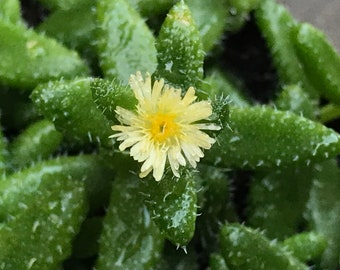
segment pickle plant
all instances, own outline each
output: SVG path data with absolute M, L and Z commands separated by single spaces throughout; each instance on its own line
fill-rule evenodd
M 191 0 L 96 0 L 41 0 L 37 1 L 1 0 L 0 8 L 0 270 L 43 269 L 240 269 L 338 269 L 340 253 L 340 172 L 336 158 L 340 153 L 340 128 L 334 125 L 340 116 L 340 56 L 322 32 L 311 25 L 294 19 L 288 10 L 273 0 L 213 0 L 209 1 Z M 252 24 L 263 45 L 262 55 L 270 59 L 273 71 L 271 94 L 263 101 L 256 100 L 256 91 L 263 90 L 244 84 L 247 78 L 233 69 L 233 64 L 221 65 L 228 49 L 228 40 L 240 35 Z M 29 13 L 29 5 L 39 6 L 43 11 L 39 23 L 32 24 L 34 14 Z M 251 36 L 247 36 L 247 45 L 252 46 Z

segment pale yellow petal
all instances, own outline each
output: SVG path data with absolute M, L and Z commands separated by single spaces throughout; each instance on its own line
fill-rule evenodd
M 184 96 L 182 101 L 184 105 L 188 105 L 190 104 L 198 98 L 195 95 L 195 91 L 193 87 L 189 87 L 189 88 L 186 93 L 185 96 Z

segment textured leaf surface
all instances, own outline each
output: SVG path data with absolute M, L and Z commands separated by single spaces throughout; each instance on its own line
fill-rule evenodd
M 303 221 L 303 217 L 308 199 L 311 185 L 314 175 L 314 170 L 310 167 L 302 166 L 300 167 L 284 168 L 280 170 L 276 170 L 266 174 L 260 173 L 255 174 L 254 178 L 250 186 L 250 198 L 248 208 L 248 222 L 252 227 L 259 228 L 265 231 L 266 236 L 272 238 L 282 240 L 289 236 L 293 235 L 299 228 Z
M 134 95 L 132 89 L 128 85 L 124 85 L 116 81 L 112 81 L 101 79 L 95 79 L 91 81 L 91 85 L 92 96 L 95 103 L 100 111 L 111 121 L 118 123 L 116 116 L 115 110 L 117 106 L 130 110 L 133 110 L 137 104 L 137 100 Z
M 30 126 L 17 137 L 11 143 L 9 147 L 10 154 L 10 158 L 9 163 L 12 168 L 22 168 L 33 163 L 37 161 L 46 159 L 54 153 L 60 145 L 62 139 L 62 135 L 55 128 L 53 123 L 47 120 L 42 120 L 35 123 Z
M 26 29 L 21 25 L 14 25 L 0 20 L 0 83 L 15 87 L 32 89 L 39 83 L 62 77 L 67 78 L 88 74 L 88 69 L 84 62 L 79 57 L 77 53 L 66 48 L 54 40 L 38 34 L 32 30 Z
M 281 247 L 274 242 L 271 242 L 258 231 L 251 229 L 239 224 L 230 224 L 222 226 L 221 230 L 220 239 L 222 255 L 230 267 L 231 269 L 246 270 L 270 269 L 301 270 L 306 270 L 310 268 L 300 262 Z
M 195 229 L 195 224 L 197 211 L 196 207 L 197 199 L 194 176 L 191 172 L 185 171 L 179 179 L 175 179 L 170 176 L 172 174 L 165 175 L 162 181 L 157 182 L 150 178 L 142 183 L 142 191 L 145 196 L 145 203 L 150 211 L 151 217 L 159 227 L 167 239 L 171 241 L 174 244 L 180 246 L 186 246 L 193 236 Z
M 0 255 L 0 269 L 12 270 L 25 269 L 54 269 L 71 253 L 71 241 L 79 229 L 80 224 L 84 219 L 87 207 L 85 186 L 82 178 L 84 173 L 78 169 L 79 159 L 66 158 L 40 164 L 18 173 L 14 174 L 0 182 L 0 215 L 1 219 L 0 228 L 0 247 L 2 251 Z
M 303 116 L 310 119 L 315 120 L 318 112 L 317 103 L 312 100 L 306 92 L 298 85 L 289 85 L 283 87 L 282 91 L 277 98 L 275 102 L 276 109 L 294 112 L 295 114 Z
M 280 79 L 281 84 L 301 84 L 304 90 L 313 97 L 317 97 L 318 93 L 314 86 L 306 75 L 304 70 L 296 53 L 293 41 L 294 28 L 297 23 L 288 11 L 274 0 L 263 0 L 255 12 L 255 16 L 257 24 L 261 31 L 267 43 Z
M 94 46 L 96 24 L 95 1 L 85 1 L 85 2 L 70 9 L 66 10 L 58 10 L 54 12 L 43 21 L 38 27 L 38 31 L 43 33 L 56 39 L 70 48 L 79 50 L 87 55 L 95 53 Z
M 322 235 L 312 231 L 310 232 L 305 232 L 297 234 L 291 237 L 286 239 L 283 243 L 284 247 L 290 252 L 297 258 L 302 261 L 307 262 L 315 259 L 319 259 L 325 250 L 328 245 L 326 238 Z
M 120 0 L 112 1 L 108 0 L 98 1 L 97 12 L 97 17 L 99 25 L 97 45 L 101 67 L 106 78 L 121 80 L 127 82 L 130 75 L 137 71 L 153 73 L 157 65 L 155 44 L 155 40 L 150 30 L 137 12 L 124 0 Z
M 201 38 L 204 51 L 209 52 L 222 38 L 224 30 L 226 25 L 227 7 L 227 0 L 215 0 L 207 2 L 206 1 L 188 0 L 186 2 L 192 13 L 195 22 L 200 33 Z
M 293 164 L 302 164 L 307 165 L 312 161 L 321 161 L 335 156 L 340 153 L 340 143 L 338 133 L 320 124 L 289 112 L 278 111 L 266 106 L 256 107 L 238 108 L 236 107 L 230 108 L 230 115 L 229 128 L 225 128 L 217 137 L 217 141 L 213 146 L 211 150 L 206 152 L 206 160 L 213 162 L 217 165 L 241 167 L 276 167 Z
M 156 78 L 164 78 L 166 82 L 167 82 L 174 86 L 179 87 L 185 90 L 190 86 L 197 87 L 202 79 L 203 77 L 203 63 L 204 53 L 202 49 L 202 44 L 200 38 L 200 34 L 195 24 L 189 7 L 182 1 L 180 1 L 170 10 L 164 22 L 161 27 L 157 41 L 158 61 L 158 65 L 156 74 Z
M 340 67 L 340 55 L 327 39 L 324 33 L 310 25 L 306 23 L 296 26 L 296 37 L 294 38 L 294 42 L 297 54 L 309 78 L 317 88 L 320 94 L 336 104 L 340 104 L 340 81 L 339 77 Z
M 340 199 L 339 195 L 340 191 L 340 172 L 337 164 L 335 160 L 331 160 L 316 166 L 317 174 L 315 177 L 311 191 L 310 200 L 308 205 L 310 214 L 312 229 L 326 237 L 329 244 L 323 255 L 321 264 L 324 269 L 334 269 L 339 265 L 340 243 Z
M 62 80 L 40 85 L 33 91 L 31 98 L 38 111 L 55 124 L 56 129 L 61 132 L 70 143 L 84 145 L 92 143 L 106 145 L 110 144 L 108 137 L 110 134 L 110 124 L 98 109 L 93 101 L 90 86 L 90 79 L 78 79 L 71 81 L 66 81 Z
M 143 203 L 143 199 L 139 191 L 140 180 L 135 176 L 126 172 L 116 176 L 113 185 L 110 204 L 103 222 L 103 231 L 99 243 L 99 255 L 96 267 L 97 270 L 128 269 L 153 269 L 159 258 L 163 244 L 163 239 L 148 210 Z

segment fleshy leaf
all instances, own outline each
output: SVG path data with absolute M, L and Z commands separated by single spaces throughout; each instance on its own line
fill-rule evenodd
M 189 8 L 183 1 L 179 1 L 169 12 L 164 22 L 161 27 L 156 46 L 158 53 L 158 67 L 155 75 L 157 79 L 160 78 L 164 78 L 167 83 L 185 90 L 191 86 L 198 88 L 199 84 L 203 77 L 203 64 L 204 54 L 200 38 L 200 34 L 196 26 Z
M 218 70 L 212 70 L 209 75 L 205 78 L 203 86 L 207 93 L 212 100 L 215 96 L 224 96 L 229 98 L 231 105 L 241 107 L 249 106 L 250 102 L 244 95 L 240 90 L 237 84 L 227 77 L 222 74 L 222 72 Z
M 99 242 L 99 257 L 95 268 L 99 270 L 124 269 L 153 269 L 159 259 L 163 245 L 163 238 L 153 220 L 149 211 L 143 203 L 143 199 L 139 191 L 140 180 L 135 176 L 126 171 L 117 174 L 113 183 L 110 204 L 103 222 L 103 230 Z
M 1 250 L 0 257 L 0 269 L 12 270 L 23 269 L 55 269 L 71 253 L 71 241 L 78 231 L 81 223 L 85 217 L 87 208 L 85 183 L 83 180 L 85 171 L 77 166 L 82 158 L 65 158 L 40 164 L 12 175 L 0 182 L 0 215 L 1 219 L 0 228 L 0 246 Z
M 299 58 L 309 78 L 317 88 L 320 94 L 328 99 L 333 103 L 340 104 L 340 81 L 339 77 L 340 67 L 340 55 L 327 39 L 324 33 L 309 24 L 305 23 L 297 26 L 296 35 L 293 41 Z
M 298 115 L 302 115 L 307 118 L 314 120 L 316 119 L 317 111 L 318 113 L 317 103 L 309 97 L 309 95 L 298 85 L 289 85 L 283 87 L 282 91 L 276 100 L 275 103 L 276 108 L 280 110 L 285 110 L 293 112 Z
M 222 225 L 220 236 L 221 252 L 224 258 L 232 269 L 245 270 L 272 269 L 307 270 L 309 268 L 287 252 L 279 245 L 275 242 L 270 240 L 265 237 L 258 231 L 239 224 L 228 224 L 223 226 Z
M 92 99 L 90 84 L 91 79 L 87 78 L 83 79 L 78 79 L 71 81 L 66 81 L 62 80 L 40 85 L 31 93 L 31 98 L 38 111 L 48 119 L 53 122 L 57 130 L 61 132 L 65 138 L 72 144 L 83 145 L 87 145 L 91 143 L 97 144 L 110 145 L 108 137 L 110 134 L 110 125 L 108 121 L 97 108 Z
M 206 1 L 188 0 L 186 2 L 192 13 L 192 15 L 197 25 L 201 37 L 203 48 L 205 52 L 209 52 L 222 38 L 224 30 L 226 25 L 227 7 L 227 0 L 215 0 L 207 2 Z
M 16 25 L 0 20 L 0 83 L 19 88 L 28 89 L 32 89 L 39 83 L 63 77 L 64 79 L 88 74 L 88 68 L 75 51 L 70 50 L 55 41 L 55 40 L 36 33 L 32 30 L 28 29 L 21 25 Z
M 97 45 L 101 67 L 106 78 L 121 80 L 127 82 L 130 75 L 137 71 L 153 73 L 156 68 L 157 62 L 156 58 L 155 39 L 150 30 L 138 13 L 124 0 L 105 0 L 98 1 L 97 10 L 97 17 L 99 25 L 98 34 Z
M 86 1 L 67 10 L 58 10 L 54 12 L 49 16 L 38 26 L 37 30 L 49 36 L 54 38 L 68 47 L 79 51 L 88 59 L 92 60 L 95 56 L 95 46 L 96 24 L 95 1 Z
M 340 200 L 339 196 L 340 190 L 340 172 L 336 160 L 332 160 L 316 165 L 316 173 L 310 194 L 310 199 L 308 205 L 312 229 L 326 238 L 328 242 L 328 246 L 322 256 L 321 265 L 323 269 L 335 269 L 339 265 L 340 243 Z
M 255 106 L 242 108 L 234 107 L 230 108 L 229 128 L 225 128 L 217 137 L 217 142 L 213 145 L 212 149 L 206 152 L 206 160 L 217 165 L 239 167 L 274 167 L 285 166 L 293 164 L 300 164 L 307 165 L 314 161 L 320 161 L 328 159 L 335 156 L 340 153 L 340 138 L 338 133 L 320 124 L 290 112 L 279 111 L 266 106 Z
M 181 246 L 186 246 L 193 236 L 195 230 L 195 226 L 197 207 L 197 197 L 195 185 L 195 179 L 193 173 L 185 169 L 180 178 L 176 179 L 172 178 L 172 173 L 167 173 L 160 182 L 157 182 L 152 179 L 147 179 L 141 183 L 141 190 L 145 197 L 145 202 L 151 214 L 151 217 L 158 226 L 166 238 L 176 245 Z
M 133 110 L 137 104 L 137 100 L 134 95 L 132 90 L 128 85 L 124 85 L 115 81 L 111 81 L 97 78 L 91 81 L 90 87 L 91 85 L 92 95 L 93 99 L 96 104 L 98 109 L 111 121 L 118 124 L 115 111 L 117 106 L 130 110 Z
M 284 240 L 283 244 L 286 249 L 290 252 L 297 258 L 302 261 L 307 262 L 316 259 L 320 258 L 328 244 L 326 238 L 322 235 L 312 231 L 310 232 L 305 232 L 293 235 L 293 236 Z
M 10 154 L 10 158 L 9 162 L 12 169 L 16 169 L 25 167 L 37 161 L 46 159 L 54 153 L 60 145 L 62 139 L 62 135 L 55 128 L 52 122 L 46 120 L 42 120 L 31 125 L 12 141 L 9 147 Z
M 257 24 L 261 31 L 267 43 L 269 48 L 282 85 L 300 84 L 305 91 L 313 97 L 318 97 L 318 93 L 314 86 L 306 75 L 304 70 L 296 53 L 293 41 L 294 28 L 297 22 L 285 8 L 274 0 L 263 0 L 255 11 L 255 16 Z
M 3 0 L 1 1 L 0 2 L 0 19 L 2 20 L 6 20 L 14 24 L 18 23 L 22 23 L 21 16 L 20 7 L 21 9 L 20 1 L 18 0 Z
M 293 235 L 299 228 L 303 221 L 303 216 L 309 196 L 310 188 L 314 175 L 314 171 L 311 167 L 301 166 L 302 167 L 283 168 L 280 170 L 276 170 L 266 174 L 260 173 L 256 173 L 250 187 L 250 198 L 248 208 L 248 222 L 252 227 L 259 228 L 265 231 L 266 236 L 272 238 L 282 240 L 289 236 Z

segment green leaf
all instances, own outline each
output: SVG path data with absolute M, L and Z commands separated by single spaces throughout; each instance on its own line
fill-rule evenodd
M 98 108 L 108 119 L 114 123 L 118 123 L 115 112 L 117 105 L 128 110 L 133 110 L 137 104 L 137 100 L 134 95 L 133 91 L 128 85 L 124 85 L 115 81 L 111 81 L 98 78 L 91 80 L 90 86 L 92 91 L 92 96 L 94 101 Z
M 137 12 L 124 0 L 120 0 L 112 1 L 108 0 L 98 1 L 97 10 L 97 17 L 99 25 L 97 43 L 97 47 L 100 61 L 100 65 L 106 78 L 121 80 L 127 82 L 131 74 L 135 74 L 137 71 L 153 73 L 157 65 L 155 44 L 155 40 L 150 30 Z
M 317 115 L 318 111 L 317 103 L 309 97 L 309 95 L 298 85 L 289 85 L 283 87 L 282 91 L 277 98 L 275 102 L 276 108 L 280 110 L 285 110 L 293 112 L 298 115 L 302 115 L 307 118 L 315 120 Z
M 249 106 L 250 102 L 244 95 L 239 88 L 241 88 L 231 79 L 226 76 L 220 71 L 216 69 L 216 70 L 211 71 L 209 75 L 205 78 L 204 83 L 205 81 L 204 87 L 210 98 L 217 96 L 224 96 L 229 97 L 231 105 L 241 107 Z
M 58 10 L 54 12 L 49 16 L 38 26 L 37 30 L 49 36 L 54 38 L 68 47 L 74 49 L 81 51 L 83 56 L 84 55 L 90 58 L 94 58 L 95 50 L 95 45 L 94 45 L 96 25 L 95 1 L 86 1 L 67 10 Z
M 235 0 L 226 0 L 227 2 L 227 7 L 228 13 L 226 17 L 226 31 L 231 32 L 235 32 L 239 31 L 250 18 L 250 12 L 257 8 L 257 7 L 261 1 L 257 0 L 241 0 L 243 1 Z
M 263 0 L 255 11 L 255 16 L 257 24 L 265 39 L 270 50 L 274 64 L 276 68 L 282 85 L 301 84 L 302 88 L 312 97 L 318 97 L 318 93 L 314 86 L 306 75 L 304 70 L 296 53 L 293 40 L 294 28 L 297 23 L 292 17 L 290 13 L 281 5 L 274 0 Z
M 297 234 L 291 237 L 286 239 L 283 243 L 284 247 L 293 255 L 300 260 L 306 262 L 316 259 L 320 258 L 326 248 L 328 244 L 326 239 L 324 236 L 313 231 L 309 232 L 305 232 Z
M 0 249 L 0 268 L 8 270 L 27 269 L 56 269 L 63 260 L 71 254 L 71 241 L 78 231 L 81 223 L 85 217 L 87 207 L 85 187 L 82 177 L 83 172 L 67 170 L 76 164 L 78 160 L 69 158 L 61 160 L 44 163 L 10 176 L 0 182 Z
M 210 255 L 210 262 L 209 260 L 210 268 L 212 270 L 229 270 L 228 266 L 227 265 L 225 260 L 222 255 L 217 253 L 214 253 Z
M 336 160 L 331 160 L 315 166 L 316 173 L 310 195 L 310 199 L 308 205 L 311 225 L 312 229 L 326 238 L 328 242 L 328 246 L 323 254 L 321 263 L 322 269 L 334 269 L 339 265 L 340 243 L 340 200 L 339 196 L 340 190 L 340 172 Z
M 68 49 L 58 43 L 53 39 L 38 34 L 32 30 L 23 28 L 25 26 L 11 24 L 0 20 L 0 83 L 19 88 L 28 89 L 32 89 L 39 83 L 63 77 L 64 79 L 88 74 L 88 68 L 80 58 L 76 52 Z
M 31 98 L 38 111 L 48 119 L 53 122 L 57 130 L 61 132 L 65 138 L 72 144 L 82 145 L 97 144 L 110 145 L 111 141 L 107 138 L 110 134 L 110 124 L 98 109 L 92 99 L 90 84 L 91 79 L 86 78 L 67 81 L 62 80 L 40 85 L 32 91 Z
M 151 217 L 158 226 L 166 238 L 171 241 L 174 245 L 181 246 L 186 246 L 193 236 L 195 229 L 195 225 L 197 210 L 197 197 L 195 185 L 195 179 L 194 174 L 185 169 L 181 175 L 181 177 L 177 179 L 171 177 L 172 173 L 167 173 L 159 183 L 150 178 L 141 182 L 141 190 L 145 197 L 145 203 L 151 213 Z
M 9 162 L 12 169 L 19 169 L 27 166 L 37 161 L 46 159 L 52 155 L 57 149 L 60 145 L 62 138 L 62 134 L 55 130 L 53 123 L 47 120 L 42 120 L 35 123 L 30 126 L 11 142 L 10 147 L 9 145 L 10 158 Z
M 338 75 L 340 71 L 340 55 L 327 39 L 324 33 L 307 23 L 303 23 L 296 27 L 296 34 L 293 41 L 299 58 L 305 70 L 308 77 L 318 90 L 320 94 L 336 104 L 340 104 L 340 80 Z
M 335 156 L 340 153 L 340 143 L 338 133 L 320 124 L 290 112 L 279 111 L 265 106 L 243 107 L 242 108 L 234 107 L 230 108 L 230 115 L 229 128 L 225 128 L 217 137 L 217 141 L 213 146 L 211 150 L 207 151 L 205 160 L 216 165 L 231 167 L 266 167 L 270 168 L 295 164 L 307 165 L 311 162 L 325 160 Z
M 231 221 L 236 221 L 236 213 L 234 212 L 234 208 L 231 202 L 230 190 L 230 186 L 228 177 L 223 170 L 212 166 L 208 166 L 200 164 L 198 168 L 199 172 L 200 172 L 199 177 L 201 181 L 200 190 L 202 190 L 198 193 L 199 205 L 199 213 L 201 213 L 198 217 L 196 223 L 196 230 L 195 235 L 199 236 L 200 243 L 207 253 L 217 248 L 217 244 L 220 225 L 222 223 L 226 220 Z
M 163 245 L 163 239 L 158 229 L 155 225 L 149 211 L 143 203 L 143 199 L 139 191 L 140 180 L 135 176 L 126 171 L 117 174 L 113 183 L 113 188 L 111 196 L 110 204 L 103 222 L 103 231 L 99 241 L 99 257 L 95 268 L 99 270 L 110 269 L 153 269 L 159 259 Z
M 187 5 L 183 1 L 179 1 L 169 12 L 164 22 L 161 27 L 157 41 L 158 61 L 158 67 L 155 75 L 157 79 L 160 78 L 164 78 L 167 83 L 185 90 L 191 86 L 198 88 L 199 85 L 203 77 L 203 65 L 204 53 L 202 49 L 202 44 L 200 38 L 200 34 L 193 20 L 192 14 Z
M 303 216 L 309 196 L 310 189 L 314 174 L 314 170 L 309 167 L 302 166 L 300 167 L 284 168 L 280 170 L 275 170 L 269 173 L 259 173 L 255 174 L 254 178 L 250 185 L 250 198 L 248 206 L 248 221 L 251 226 L 262 229 L 269 238 L 282 240 L 287 237 L 293 235 L 300 227 L 303 222 Z
M 215 0 L 207 2 L 206 1 L 188 0 L 186 2 L 192 13 L 195 22 L 200 33 L 201 38 L 204 51 L 208 52 L 222 39 L 224 30 L 226 25 L 227 7 L 227 0 Z
M 93 2 L 93 0 L 39 0 L 39 2 L 40 2 L 50 9 L 55 10 L 61 9 L 62 10 L 66 10 L 77 7 L 85 2 Z
M 271 269 L 280 269 L 293 270 L 302 269 L 306 270 L 310 268 L 300 262 L 283 249 L 281 246 L 272 241 L 272 242 L 266 238 L 258 231 L 239 224 L 227 224 L 222 227 L 220 235 L 221 253 L 231 269 L 246 270 Z
M 22 23 L 21 17 L 21 13 L 20 8 L 21 8 L 20 1 L 18 0 L 3 0 L 1 1 L 0 2 L 0 18 L 1 20 L 5 20 L 9 22 L 14 24 L 18 23 Z

